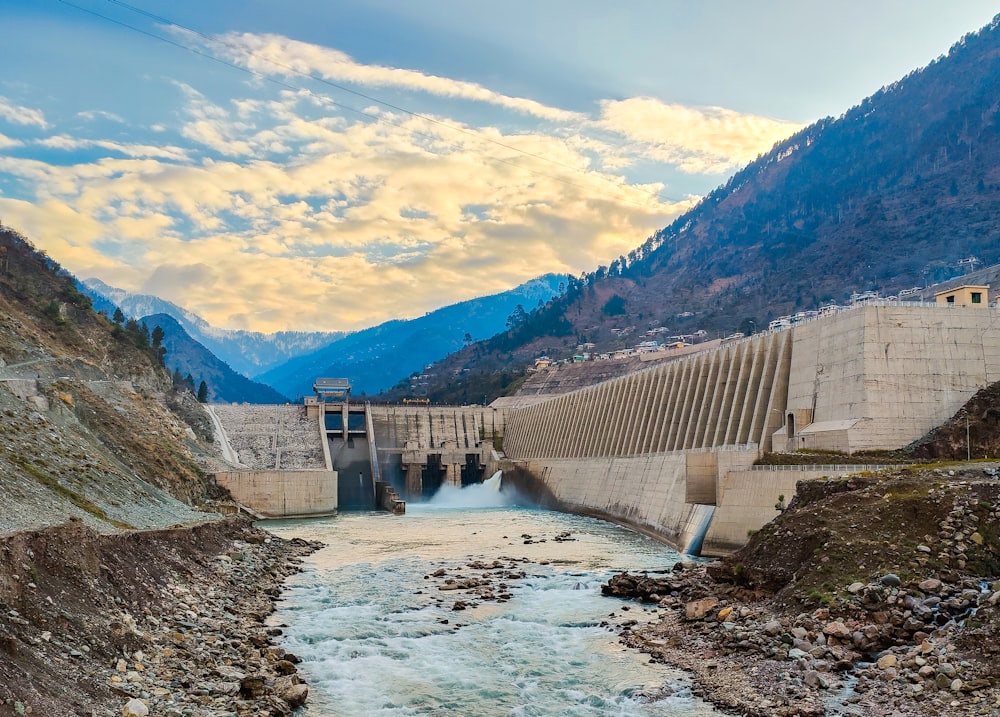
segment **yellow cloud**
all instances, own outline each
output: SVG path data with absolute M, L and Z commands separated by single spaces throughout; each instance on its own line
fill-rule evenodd
M 199 313 L 215 325 L 256 330 L 365 328 L 391 318 L 416 316 L 446 304 L 504 290 L 546 272 L 581 273 L 626 253 L 698 200 L 667 202 L 657 196 L 663 185 L 637 185 L 616 173 L 641 158 L 667 162 L 687 171 L 712 172 L 747 161 L 797 126 L 719 108 L 690 109 L 647 98 L 602 103 L 600 117 L 592 119 L 468 83 L 407 70 L 359 65 L 342 53 L 275 36 L 239 35 L 224 38 L 232 58 L 262 72 L 283 74 L 291 69 L 378 88 L 388 86 L 483 102 L 545 120 L 545 127 L 512 132 L 439 118 L 461 129 L 459 133 L 421 117 L 369 107 L 373 119 L 341 116 L 328 98 L 305 91 L 285 90 L 270 99 L 237 98 L 220 106 L 189 85 L 176 84 L 183 101 L 181 126 L 156 128 L 186 138 L 191 146 L 76 138 L 59 133 L 27 145 L 98 154 L 96 159 L 65 165 L 0 154 L 0 171 L 30 190 L 34 203 L 0 198 L 1 215 L 78 276 L 94 276 L 129 290 L 152 292 Z
M 802 128 L 799 124 L 741 113 L 721 107 L 694 108 L 662 102 L 653 98 L 642 97 L 619 101 L 602 101 L 600 125 L 640 144 L 643 151 L 651 158 L 676 166 L 683 171 L 691 173 L 720 173 L 750 162 L 759 154 Z

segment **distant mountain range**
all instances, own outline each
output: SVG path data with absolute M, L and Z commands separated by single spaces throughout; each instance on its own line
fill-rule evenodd
M 212 326 L 202 317 L 175 304 L 152 295 L 136 294 L 109 285 L 96 278 L 83 280 L 80 289 L 91 297 L 95 308 L 111 315 L 116 307 L 121 308 L 125 315 L 136 319 L 156 314 L 166 314 L 174 318 L 184 329 L 188 335 L 216 355 L 236 371 L 246 376 L 253 377 L 294 357 L 312 351 L 346 335 L 346 332 L 321 332 L 283 331 L 269 334 L 239 330 L 220 329 Z
M 207 384 L 209 402 L 243 402 L 259 404 L 285 403 L 288 399 L 268 385 L 256 382 L 238 373 L 204 346 L 189 336 L 181 324 L 170 315 L 161 313 L 142 317 L 150 331 L 159 326 L 164 332 L 163 346 L 166 350 L 164 362 L 166 368 L 171 371 L 178 370 L 182 376 L 189 374 L 193 377 L 196 389 L 202 380 Z
M 957 41 L 946 56 L 886 87 L 837 118 L 824 118 L 780 143 L 708 195 L 698 205 L 628 254 L 569 284 L 566 294 L 532 315 L 518 327 L 481 345 L 461 350 L 434 368 L 435 383 L 426 387 L 433 401 L 464 394 L 454 389 L 456 372 L 475 380 L 527 363 L 542 352 L 557 357 L 570 355 L 578 343 L 593 342 L 599 351 L 635 343 L 644 329 L 660 326 L 682 335 L 700 327 L 715 336 L 765 328 L 771 319 L 832 301 L 844 303 L 850 293 L 875 289 L 887 295 L 905 288 L 924 287 L 1000 260 L 1000 15 L 990 25 Z
M 386 389 L 463 346 L 492 336 L 505 329 L 511 316 L 531 309 L 556 297 L 569 278 L 563 275 L 550 274 L 529 281 L 509 291 L 448 306 L 415 319 L 390 321 L 343 337 L 318 350 L 295 358 L 256 377 L 291 398 L 310 393 L 314 378 L 321 376 L 350 378 L 355 394 L 372 394 Z
M 224 375 L 217 363 L 274 388 L 279 401 L 312 393 L 313 380 L 320 375 L 350 378 L 356 394 L 373 393 L 383 390 L 467 344 L 487 338 L 503 330 L 512 314 L 527 312 L 557 296 L 570 277 L 552 273 L 532 280 L 506 292 L 451 305 L 411 320 L 394 320 L 355 333 L 286 331 L 273 334 L 217 329 L 194 313 L 152 295 L 132 294 L 92 278 L 80 283 L 80 290 L 90 296 L 96 309 L 112 315 L 117 306 L 129 317 L 144 319 L 151 330 L 157 323 L 153 317 L 170 316 L 186 336 L 174 338 L 184 346 L 185 368 L 181 371 L 198 378 Z M 237 384 L 231 376 L 224 380 L 225 389 L 217 389 L 205 378 L 212 391 L 219 390 L 221 399 L 260 402 L 249 398 L 230 398 Z M 190 348 L 188 339 L 200 349 L 208 349 L 214 361 L 200 351 Z M 195 359 L 200 356 L 205 362 L 200 366 Z M 168 366 L 173 367 L 168 354 Z

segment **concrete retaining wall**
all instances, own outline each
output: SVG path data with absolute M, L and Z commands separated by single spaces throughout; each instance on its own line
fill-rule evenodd
M 751 532 L 759 530 L 780 513 L 776 507 L 780 496 L 784 496 L 784 506 L 789 504 L 796 492 L 796 486 L 799 481 L 841 477 L 872 468 L 864 465 L 846 466 L 778 466 L 773 469 L 733 470 L 722 472 L 719 479 L 716 508 L 702 547 L 702 555 L 719 556 L 730 554 L 745 544 Z
M 240 471 L 220 472 L 215 474 L 216 481 L 231 492 L 235 500 L 263 516 L 272 518 L 287 517 L 330 515 L 337 511 L 338 477 L 336 471 L 314 470 L 297 471 Z
M 787 411 L 811 416 L 811 421 L 829 426 L 829 431 L 816 430 L 790 438 L 787 448 L 816 447 L 852 451 L 870 448 L 896 448 L 908 444 L 952 416 L 978 389 L 1000 379 L 1000 312 L 995 309 L 938 305 L 909 306 L 885 305 L 846 311 L 794 327 Z M 800 420 L 797 430 L 807 428 Z
M 627 457 L 580 460 L 574 459 L 550 459 L 543 461 L 528 461 L 524 467 L 537 477 L 568 510 L 584 513 L 595 513 L 660 535 L 677 545 L 681 544 L 683 529 L 694 506 L 685 504 L 685 474 L 686 460 L 683 452 Z

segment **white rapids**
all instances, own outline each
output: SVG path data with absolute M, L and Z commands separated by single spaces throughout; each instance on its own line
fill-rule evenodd
M 406 516 L 351 512 L 327 519 L 268 523 L 266 527 L 280 535 L 320 540 L 327 546 L 309 558 L 304 572 L 292 578 L 273 622 L 285 624 L 284 646 L 304 659 L 299 669 L 309 682 L 311 717 L 353 717 L 440 715 L 488 717 L 534 716 L 707 717 L 721 714 L 691 694 L 684 673 L 648 663 L 648 657 L 619 645 L 615 633 L 599 623 L 652 619 L 652 609 L 601 596 L 600 587 L 614 571 L 668 570 L 680 556 L 669 547 L 625 529 L 593 519 L 511 506 L 499 486 L 499 474 L 480 485 L 442 490 L 429 503 L 408 504 Z M 477 603 L 473 597 L 438 591 L 431 573 L 443 567 L 450 575 L 475 573 L 466 566 L 471 560 L 491 561 L 500 558 L 524 558 L 525 579 L 509 581 L 510 601 Z M 468 610 L 451 610 L 458 598 L 471 602 Z M 568 531 L 572 540 L 553 540 Z

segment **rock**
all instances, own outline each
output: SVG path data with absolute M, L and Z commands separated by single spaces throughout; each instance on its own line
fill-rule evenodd
M 923 544 L 919 544 L 916 549 L 917 551 L 928 554 L 932 552 L 930 547 Z
M 823 631 L 824 634 L 846 641 L 851 639 L 852 633 L 844 624 L 843 622 L 837 621 L 833 621 L 824 626 Z
M 859 582 L 855 582 L 850 585 L 847 589 L 850 594 L 855 595 L 862 591 L 866 584 Z
M 983 545 L 984 539 L 982 535 L 978 532 L 974 532 L 970 537 L 970 540 L 978 545 Z
M 149 709 L 143 701 L 132 697 L 123 707 L 122 712 L 123 717 L 147 717 L 149 714 Z
M 733 612 L 733 608 L 730 606 L 719 611 L 718 618 L 719 622 L 725 622 L 727 619 Z
M 296 666 L 290 661 L 286 659 L 281 659 L 275 665 L 275 669 L 278 674 L 285 675 L 293 674 L 297 672 Z
M 710 597 L 688 602 L 685 606 L 685 619 L 690 620 L 699 620 L 704 619 L 709 612 L 719 603 L 718 599 L 714 597 Z
M 935 578 L 929 578 L 920 582 L 918 586 L 922 592 L 927 593 L 937 592 L 941 589 L 942 583 L 941 581 Z
M 257 676 L 249 676 L 240 681 L 240 696 L 246 699 L 252 699 L 260 697 L 264 694 L 265 684 L 263 677 Z
M 885 654 L 880 657 L 877 662 L 877 665 L 880 670 L 896 667 L 899 659 L 893 654 Z
M 782 632 L 782 626 L 780 622 L 776 620 L 772 620 L 762 625 L 762 631 L 771 636 L 776 636 Z
M 304 684 L 300 683 L 291 686 L 280 695 L 291 707 L 295 708 L 300 707 L 305 704 L 308 696 L 308 686 Z
M 215 671 L 219 676 L 224 678 L 229 681 L 242 682 L 246 676 L 246 674 L 231 666 L 224 665 L 216 668 Z
M 888 587 L 899 587 L 902 583 L 901 579 L 896 575 L 892 573 L 888 573 L 880 578 L 880 582 L 884 585 Z
M 957 674 L 957 670 L 952 664 L 948 663 L 941 663 L 938 667 L 938 672 L 944 675 L 949 678 L 954 678 Z

